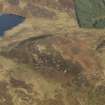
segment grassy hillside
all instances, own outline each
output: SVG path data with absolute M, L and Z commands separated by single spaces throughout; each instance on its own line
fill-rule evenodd
M 5 13 L 13 13 L 24 16 L 26 17 L 25 21 L 21 24 L 10 30 L 5 33 L 4 37 L 0 38 L 0 105 L 104 105 L 105 101 L 105 94 L 104 96 L 105 88 L 105 76 L 104 78 L 105 70 L 105 51 L 104 47 L 105 41 L 105 30 L 103 29 L 99 30 L 95 29 L 83 29 L 78 26 L 75 15 L 72 1 L 68 0 L 22 0 L 16 1 L 8 0 L 1 0 L 0 3 L 2 6 L 1 11 Z

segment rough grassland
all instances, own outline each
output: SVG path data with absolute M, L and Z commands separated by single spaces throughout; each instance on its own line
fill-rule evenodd
M 105 105 L 105 52 L 104 46 L 105 42 L 105 29 L 100 30 L 96 29 L 83 29 L 78 27 L 75 16 L 74 11 L 70 9 L 69 12 L 64 10 L 57 9 L 50 5 L 44 5 L 42 1 L 41 3 L 37 3 L 33 6 L 32 6 L 34 10 L 39 10 L 39 13 L 42 12 L 43 16 L 39 17 L 40 14 L 34 15 L 32 11 L 26 16 L 26 20 L 21 24 L 11 30 L 7 31 L 4 37 L 0 39 L 0 105 Z M 22 0 L 22 1 L 17 10 L 17 6 L 12 8 L 9 7 L 2 10 L 8 13 L 14 13 L 22 15 L 27 11 L 20 10 L 23 9 L 23 10 L 28 1 Z M 53 13 L 53 16 L 45 15 L 46 10 L 48 14 Z M 29 1 L 35 2 L 34 0 Z M 27 10 L 27 8 L 24 9 Z

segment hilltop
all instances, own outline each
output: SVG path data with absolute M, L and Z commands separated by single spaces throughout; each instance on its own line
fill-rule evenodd
M 73 1 L 69 0 L 0 0 L 0 11 L 4 13 L 8 13 L 15 14 L 25 17 L 25 21 L 20 24 L 14 28 L 10 30 L 6 31 L 4 37 L 0 37 L 0 105 L 104 105 L 105 96 L 104 91 L 105 93 L 105 79 L 104 75 L 105 71 L 105 51 L 104 47 L 105 41 L 105 30 L 103 29 L 99 30 L 95 29 L 88 29 L 80 28 L 77 22 Z

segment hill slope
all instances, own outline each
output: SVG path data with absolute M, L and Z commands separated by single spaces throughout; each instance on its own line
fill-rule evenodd
M 7 13 L 13 13 L 27 17 L 23 23 L 12 29 L 6 32 L 4 36 L 0 40 L 0 105 L 104 105 L 105 101 L 105 93 L 104 95 L 105 89 L 105 80 L 104 76 L 105 72 L 105 55 L 104 51 L 105 37 L 105 30 L 89 29 L 85 29 L 79 28 L 74 13 L 72 1 L 68 0 L 18 0 L 14 1 L 10 0 L 1 0 L 1 11 Z

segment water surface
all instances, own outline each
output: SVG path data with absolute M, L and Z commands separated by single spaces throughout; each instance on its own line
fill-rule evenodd
M 4 14 L 0 13 L 0 36 L 3 36 L 5 32 L 6 31 L 11 29 L 24 21 L 25 17 L 13 14 Z

